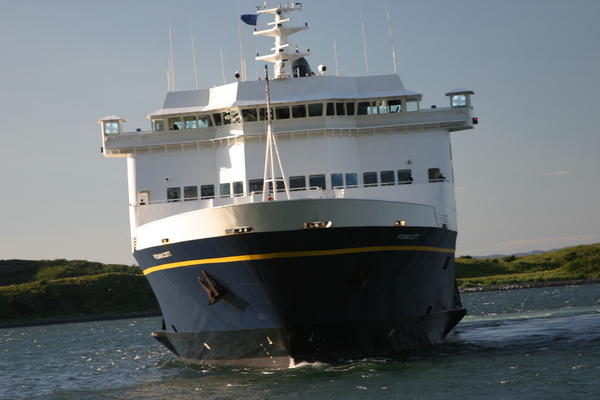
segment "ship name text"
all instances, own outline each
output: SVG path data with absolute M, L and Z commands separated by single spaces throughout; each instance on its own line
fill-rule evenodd
M 397 238 L 397 239 L 402 240 L 415 240 L 419 238 L 420 234 L 399 234 Z
M 166 251 L 166 252 L 155 254 L 153 254 L 153 257 L 158 260 L 158 259 L 162 259 L 170 257 L 172 257 L 172 253 L 171 255 L 170 251 Z

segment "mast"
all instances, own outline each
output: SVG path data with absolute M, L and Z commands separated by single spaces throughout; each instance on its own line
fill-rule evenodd
M 278 200 L 277 182 L 282 180 L 288 201 L 290 199 L 290 195 L 278 150 L 275 136 L 273 132 L 272 116 L 270 99 L 269 76 L 267 67 L 265 64 L 265 78 L 266 100 L 267 126 L 267 144 L 265 158 L 265 163 L 263 185 L 263 201 L 267 200 L 267 195 L 269 191 L 268 183 L 272 183 L 273 200 Z M 281 173 L 281 179 L 277 179 L 277 173 L 275 159 L 275 155 L 277 158 L 277 164 Z
M 274 63 L 274 79 L 283 79 L 293 77 L 292 64 L 294 60 L 310 55 L 310 52 L 302 53 L 298 52 L 294 49 L 290 49 L 290 44 L 288 41 L 288 36 L 303 30 L 309 29 L 307 25 L 299 27 L 289 27 L 285 24 L 292 20 L 284 16 L 291 11 L 301 11 L 302 7 L 297 3 L 293 3 L 291 7 L 287 6 L 283 7 L 279 2 L 275 8 L 259 10 L 258 13 L 267 13 L 275 15 L 275 21 L 268 23 L 268 25 L 274 25 L 271 29 L 256 31 L 252 34 L 257 35 L 271 36 L 275 38 L 275 47 L 271 49 L 275 52 L 272 55 L 258 56 L 254 59 L 258 61 L 266 61 Z

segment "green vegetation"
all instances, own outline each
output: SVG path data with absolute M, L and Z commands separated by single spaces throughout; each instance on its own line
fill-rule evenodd
M 475 259 L 469 256 L 458 257 L 455 261 L 458 287 L 470 287 L 480 285 L 495 285 L 534 282 L 541 282 L 564 281 L 594 278 L 600 278 L 600 243 L 596 244 L 577 246 L 538 255 L 532 255 L 520 257 L 510 256 L 500 258 L 480 259 Z
M 113 313 L 152 311 L 160 309 L 145 277 L 138 266 L 110 265 L 79 260 L 71 261 L 60 259 L 56 260 L 28 261 L 24 260 L 0 260 L 0 321 L 9 321 Z

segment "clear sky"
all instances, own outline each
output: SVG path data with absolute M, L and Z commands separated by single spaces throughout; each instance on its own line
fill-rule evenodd
M 106 159 L 100 154 L 101 138 L 97 119 L 114 114 L 128 120 L 125 130 L 150 129 L 146 115 L 161 108 L 167 89 L 167 66 L 169 58 L 169 7 L 171 15 L 176 90 L 195 89 L 191 36 L 193 31 L 200 89 L 233 81 L 234 72 L 240 69 L 239 14 L 254 12 L 263 1 L 239 0 L 0 0 L 0 259 L 76 259 L 131 264 L 125 159 Z M 459 226 L 457 255 L 507 254 L 600 242 L 600 129 L 596 119 L 600 86 L 600 0 L 453 0 L 387 0 L 397 60 L 397 70 L 406 88 L 423 94 L 422 107 L 447 106 L 446 92 L 458 87 L 474 90 L 473 104 L 480 122 L 476 129 L 452 134 Z M 365 75 L 366 67 L 361 29 L 361 8 L 367 45 L 369 75 L 394 73 L 385 0 L 307 0 L 293 22 L 308 23 L 311 29 L 291 37 L 301 50 L 311 49 L 310 65 L 327 64 L 329 74 Z M 271 38 L 253 38 L 251 26 L 242 25 L 242 41 L 249 79 L 255 79 L 265 65 L 254 61 L 255 53 L 270 54 Z M 264 27 L 269 18 L 261 16 L 258 27 Z

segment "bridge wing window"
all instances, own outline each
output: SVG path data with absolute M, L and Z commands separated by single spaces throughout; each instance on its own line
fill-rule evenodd
M 331 184 L 333 189 L 342 188 L 343 188 L 344 185 L 343 180 L 343 174 L 339 173 L 335 173 L 331 174 Z M 311 186 L 313 186 L 312 183 Z
M 315 104 L 310 104 L 308 105 L 309 117 L 323 116 L 323 104 L 321 103 L 317 103 Z
M 399 170 L 397 171 L 398 181 L 399 184 L 408 184 L 412 183 L 413 179 L 412 177 L 412 173 L 410 169 L 405 169 L 403 170 Z
M 221 198 L 224 198 L 231 197 L 231 184 L 229 183 L 221 183 L 220 186 L 220 194 Z
M 395 171 L 392 170 L 388 171 L 381 171 L 380 175 L 381 179 L 381 184 L 382 186 L 395 185 L 395 177 L 394 172 Z
M 456 95 L 451 96 L 451 104 L 453 108 L 460 107 L 466 107 L 467 105 L 467 96 L 464 94 L 460 94 Z
M 235 197 L 243 195 L 244 192 L 243 187 L 243 181 L 235 181 L 237 182 L 233 182 L 233 192 Z
M 153 130 L 156 132 L 164 131 L 164 121 L 161 119 L 156 119 L 154 120 L 153 121 Z
M 301 105 L 293 105 L 292 108 L 292 114 L 293 118 L 303 118 L 307 116 L 306 107 L 307 106 L 303 104 Z
M 419 109 L 418 99 L 407 99 L 406 104 L 406 110 L 409 112 L 414 111 L 418 111 Z
M 345 176 L 346 187 L 351 188 L 357 187 L 358 184 L 357 175 L 356 173 L 346 173 Z

